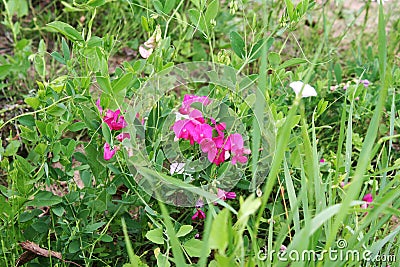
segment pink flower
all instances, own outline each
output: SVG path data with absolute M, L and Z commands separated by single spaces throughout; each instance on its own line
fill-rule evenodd
M 210 125 L 206 124 L 197 124 L 195 127 L 195 131 L 192 133 L 194 141 L 198 142 L 196 143 L 201 143 L 202 140 L 207 139 L 211 139 L 212 137 L 212 133 L 213 129 Z
M 325 163 L 325 159 L 323 158 L 321 158 L 319 162 L 321 163 Z
M 195 124 L 192 120 L 188 119 L 184 119 L 186 120 L 179 120 L 175 122 L 172 128 L 175 133 L 175 135 L 177 138 L 181 138 L 187 140 L 189 140 L 191 145 L 195 144 L 194 143 L 194 140 L 193 135 L 196 135 Z
M 120 134 L 116 136 L 116 139 L 121 142 L 124 140 L 122 139 L 128 138 L 126 139 L 130 139 L 130 134 L 128 133 L 120 133 Z
M 198 208 L 202 208 L 204 205 L 204 201 L 202 199 L 198 199 L 196 202 L 195 207 Z
M 239 133 L 234 133 L 236 134 L 231 134 L 228 138 L 226 143 L 224 147 L 225 150 L 230 150 L 233 154 L 232 161 L 230 162 L 234 165 L 238 162 L 242 163 L 246 163 L 247 161 L 247 157 L 243 155 L 248 154 L 252 153 L 251 152 L 250 150 L 243 147 L 244 143 L 243 138 Z
M 104 146 L 104 154 L 103 156 L 106 161 L 110 160 L 115 154 L 118 149 L 117 148 L 113 149 L 110 149 L 110 145 L 107 143 L 105 143 Z
M 191 110 L 191 104 L 195 103 L 196 102 L 202 103 L 205 106 L 210 104 L 211 102 L 211 100 L 206 96 L 187 95 L 185 95 L 184 98 L 182 105 L 182 106 L 179 110 L 181 114 L 189 114 Z
M 365 79 L 364 80 L 360 80 L 360 83 L 362 83 L 366 89 L 368 87 L 370 83 L 369 80 Z
M 192 216 L 192 220 L 200 219 L 204 219 L 206 218 L 206 214 L 202 210 L 198 208 L 194 215 Z
M 105 116 L 103 119 L 110 128 L 112 130 L 121 130 L 121 129 L 126 127 L 127 125 L 126 121 L 125 121 L 123 116 L 120 116 L 121 111 L 119 109 L 114 112 L 115 111 L 109 110 L 107 111 Z
M 361 207 L 361 208 L 366 209 L 370 204 L 373 200 L 372 194 L 369 193 L 365 195 L 362 200 L 366 202 L 367 203 L 362 204 Z
M 103 110 L 100 104 L 100 98 L 96 101 L 96 105 L 100 113 L 104 112 L 103 111 Z
M 287 250 L 287 247 L 286 246 L 282 244 L 280 248 L 280 252 L 283 252 Z
M 211 163 L 212 162 L 215 160 L 217 153 L 217 148 L 215 143 L 212 139 L 208 138 L 204 138 L 200 143 L 200 147 L 203 152 L 208 154 L 208 159 Z
M 236 197 L 236 193 L 234 192 L 228 192 L 218 188 L 217 191 L 217 197 L 222 200 L 231 199 L 237 198 Z

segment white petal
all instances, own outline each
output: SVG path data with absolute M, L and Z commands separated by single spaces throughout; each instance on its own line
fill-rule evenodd
M 172 163 L 170 166 L 170 174 L 173 175 L 175 173 L 181 174 L 185 171 L 184 170 L 185 163 Z
M 175 112 L 176 117 L 175 121 L 177 121 L 183 119 L 189 119 L 189 116 L 187 115 L 182 115 L 181 113 L 177 112 Z
M 303 97 L 317 96 L 317 92 L 316 91 L 313 87 L 308 84 L 305 84 L 301 81 L 297 81 L 290 83 L 290 85 L 289 85 L 297 95 L 299 94 L 304 84 L 304 87 L 304 88 L 302 92 L 302 97 L 305 98 Z
M 142 46 L 139 47 L 139 52 L 142 57 L 146 59 L 152 54 L 153 50 L 152 48 L 148 49 L 148 50 L 146 49 Z

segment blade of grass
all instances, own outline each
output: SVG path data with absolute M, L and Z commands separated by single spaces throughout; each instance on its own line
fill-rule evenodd
M 379 28 L 378 39 L 379 61 L 380 69 L 381 89 L 379 93 L 379 98 L 374 111 L 372 119 L 367 131 L 356 168 L 354 176 L 350 185 L 346 196 L 341 205 L 342 212 L 338 214 L 332 228 L 331 234 L 328 237 L 326 242 L 325 249 L 329 249 L 337 236 L 342 223 L 347 216 L 351 202 L 359 195 L 363 181 L 364 174 L 368 167 L 371 160 L 370 154 L 377 136 L 381 114 L 385 103 L 388 87 L 386 73 L 386 37 L 384 15 L 382 5 L 379 6 L 379 17 L 378 28 Z

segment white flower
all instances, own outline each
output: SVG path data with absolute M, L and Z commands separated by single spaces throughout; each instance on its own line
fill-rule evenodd
M 184 169 L 185 163 L 172 163 L 170 166 L 170 174 L 172 175 L 176 173 L 178 174 L 182 174 L 184 171 Z
M 146 59 L 152 54 L 153 50 L 153 48 L 146 49 L 146 48 L 141 45 L 139 48 L 139 52 L 141 56 L 145 59 Z
M 293 89 L 296 94 L 297 95 L 298 95 L 303 87 L 304 85 L 304 88 L 302 92 L 302 97 L 305 98 L 303 97 L 317 96 L 317 92 L 316 91 L 313 87 L 308 84 L 305 84 L 301 81 L 297 81 L 290 83 L 289 87 L 290 86 Z

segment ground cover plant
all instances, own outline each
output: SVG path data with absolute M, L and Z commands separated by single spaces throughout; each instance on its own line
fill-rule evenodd
M 399 90 L 400 72 L 400 13 L 395 1 L 296 1 L 140 0 L 108 1 L 104 0 L 64 1 L 3 0 L 0 5 L 2 23 L 0 27 L 0 125 L 1 133 L 0 156 L 0 266 L 380 266 L 397 266 L 400 258 L 399 240 L 400 98 Z

